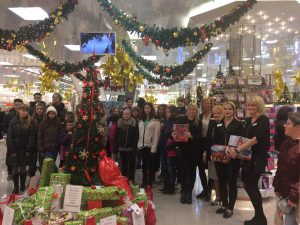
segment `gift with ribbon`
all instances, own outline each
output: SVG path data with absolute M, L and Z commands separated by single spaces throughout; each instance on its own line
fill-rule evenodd
M 50 186 L 58 184 L 62 185 L 64 187 L 68 184 L 70 184 L 71 178 L 71 174 L 61 173 L 52 173 L 50 176 L 50 182 L 49 184 Z
M 128 225 L 129 223 L 128 222 L 128 218 L 124 217 L 117 217 L 117 225 Z
M 97 223 L 98 221 L 99 223 L 100 219 L 114 215 L 111 207 L 106 207 L 108 208 L 95 209 L 86 211 L 82 211 L 77 214 L 77 219 L 85 221 L 89 217 L 95 217 Z
M 48 186 L 50 182 L 50 177 L 52 172 L 53 173 L 55 169 L 55 162 L 54 160 L 50 158 L 46 158 L 43 162 L 43 164 L 40 179 L 39 183 L 39 187 L 41 187 Z
M 83 188 L 82 199 L 83 202 L 86 202 L 90 200 L 119 200 L 121 199 L 123 195 L 125 195 L 124 191 L 115 186 L 111 186 L 109 187 L 94 188 L 92 187 L 85 187 Z
M 81 220 L 77 220 L 75 221 L 69 221 L 64 223 L 64 225 L 84 225 L 84 222 Z
M 39 208 L 39 212 L 43 213 L 45 211 L 50 211 L 51 209 L 52 204 L 52 200 L 55 198 L 55 194 L 54 187 L 48 186 L 50 187 L 45 187 L 39 188 L 39 189 L 35 195 L 34 195 L 36 200 L 36 204 Z
M 27 224 L 29 224 L 29 222 L 33 216 L 35 211 L 35 209 L 34 211 L 35 206 L 34 204 L 18 202 L 11 204 L 11 208 L 15 210 L 14 217 L 14 222 L 18 225 L 23 225 L 25 220 L 26 222 L 27 220 Z

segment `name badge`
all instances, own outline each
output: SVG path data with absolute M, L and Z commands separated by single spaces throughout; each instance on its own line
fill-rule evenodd
M 221 124 L 217 124 L 217 127 L 221 127 L 223 125 Z
M 257 123 L 255 123 L 252 125 L 253 127 L 257 125 Z

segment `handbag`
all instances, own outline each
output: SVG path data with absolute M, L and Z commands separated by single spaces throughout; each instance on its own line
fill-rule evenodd
M 283 214 L 288 215 L 292 213 L 293 209 L 292 207 L 288 205 L 288 200 L 285 198 L 282 197 L 278 200 L 277 205 L 278 208 Z

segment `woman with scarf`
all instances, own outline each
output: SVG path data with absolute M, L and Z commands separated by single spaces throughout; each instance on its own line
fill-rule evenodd
M 137 121 L 133 118 L 131 116 L 131 111 L 128 107 L 123 110 L 123 117 L 118 120 L 117 125 L 117 136 L 116 141 L 117 139 L 116 147 L 117 145 L 117 150 L 120 154 L 121 164 L 121 168 L 122 174 L 128 178 L 132 183 L 134 183 L 135 177 L 135 165 L 136 151 L 139 133 Z

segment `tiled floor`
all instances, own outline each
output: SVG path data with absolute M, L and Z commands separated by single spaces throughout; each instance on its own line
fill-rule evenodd
M 194 197 L 192 205 L 180 204 L 179 199 L 179 194 L 172 196 L 167 196 L 157 193 L 157 189 L 162 187 L 156 184 L 153 191 L 154 195 L 154 202 L 156 207 L 157 225 L 192 225 L 196 224 L 203 225 L 242 225 L 244 220 L 249 219 L 253 216 L 253 212 L 251 204 L 249 201 L 237 201 L 236 208 L 233 217 L 229 219 L 223 219 L 221 215 L 217 215 L 215 211 L 218 207 L 212 207 L 209 203 L 199 200 Z M 4 143 L 0 140 L 0 168 L 3 170 L 0 170 L 0 197 L 7 193 L 11 193 L 12 187 L 12 181 L 7 181 L 7 173 L 5 163 L 5 156 L 6 148 Z M 267 216 L 268 222 L 269 225 L 273 225 L 273 220 L 275 200 L 273 198 L 264 200 L 264 209 Z M 138 171 L 137 177 L 141 178 L 141 171 Z

